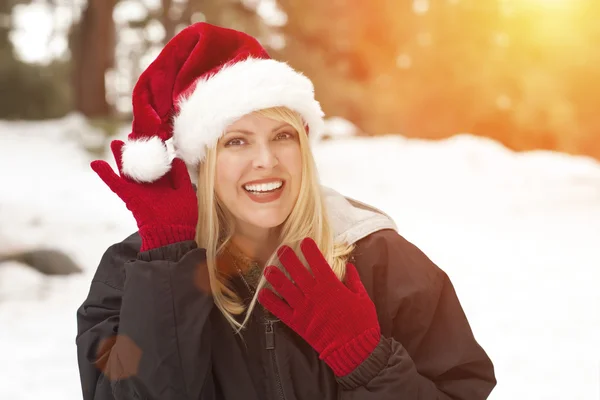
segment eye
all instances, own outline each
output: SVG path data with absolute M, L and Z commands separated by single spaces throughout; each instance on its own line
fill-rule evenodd
M 244 144 L 245 142 L 243 139 L 239 138 L 233 138 L 225 143 L 225 147 L 235 146 L 239 146 Z
M 288 132 L 280 132 L 282 133 L 278 133 L 275 138 L 277 140 L 285 140 L 294 138 L 294 136 L 292 133 Z

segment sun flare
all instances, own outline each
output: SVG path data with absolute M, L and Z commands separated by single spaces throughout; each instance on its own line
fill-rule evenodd
M 565 8 L 563 9 L 572 8 L 577 2 L 578 4 L 579 0 L 509 0 L 512 4 L 524 6 L 544 8 Z

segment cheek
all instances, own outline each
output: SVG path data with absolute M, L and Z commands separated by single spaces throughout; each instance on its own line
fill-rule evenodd
M 217 195 L 222 201 L 226 202 L 232 198 L 236 193 L 240 175 L 234 163 L 226 159 L 217 159 L 215 182 L 215 190 Z
M 283 160 L 283 164 L 287 172 L 291 177 L 295 184 L 299 186 L 302 176 L 302 161 L 301 152 L 299 146 L 292 147 L 286 148 L 280 159 Z

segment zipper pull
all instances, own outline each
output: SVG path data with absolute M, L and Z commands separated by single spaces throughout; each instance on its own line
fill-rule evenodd
M 275 349 L 275 345 L 274 330 L 273 323 L 271 320 L 267 320 L 266 323 L 265 333 L 266 337 L 266 348 L 267 350 L 271 350 Z

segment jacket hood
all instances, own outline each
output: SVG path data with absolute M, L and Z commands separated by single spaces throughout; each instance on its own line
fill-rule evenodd
M 378 209 L 351 198 L 347 197 L 328 187 L 322 186 L 322 189 L 325 196 L 326 206 L 329 218 L 333 228 L 336 242 L 345 242 L 348 244 L 353 244 L 371 234 L 381 230 L 390 229 L 397 231 L 397 227 L 393 220 L 385 213 Z

